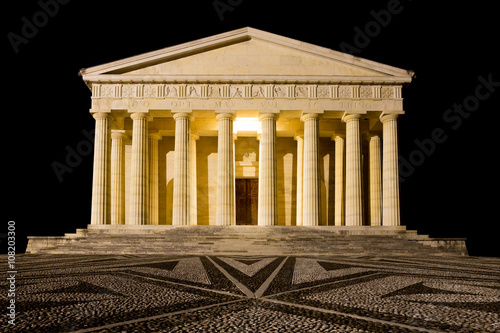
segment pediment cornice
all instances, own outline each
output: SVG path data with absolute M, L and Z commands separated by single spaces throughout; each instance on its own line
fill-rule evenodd
M 80 70 L 80 74 L 89 86 L 93 83 L 234 83 L 243 84 L 254 83 L 309 84 L 407 84 L 412 80 L 413 72 L 372 61 L 311 44 L 248 27 L 209 37 L 89 68 Z M 222 55 L 242 64 L 228 64 L 224 61 L 218 61 Z M 244 56 L 257 60 L 251 63 L 246 63 Z M 283 60 L 285 65 L 272 63 L 277 60 Z M 294 60 L 299 62 L 294 65 Z

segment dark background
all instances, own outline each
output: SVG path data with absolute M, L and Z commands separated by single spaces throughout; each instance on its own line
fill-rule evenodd
M 3 145 L 3 227 L 0 233 L 6 233 L 8 220 L 16 221 L 17 253 L 24 253 L 27 235 L 61 235 L 86 226 L 90 221 L 93 154 L 85 156 L 59 181 L 51 165 L 55 161 L 65 164 L 67 146 L 74 149 L 86 139 L 82 132 L 94 129 L 94 120 L 89 114 L 90 92 L 77 73 L 82 69 L 247 26 L 340 51 L 342 42 L 356 46 L 356 27 L 363 31 L 374 18 L 371 12 L 386 9 L 393 1 L 297 1 L 220 0 L 219 3 L 231 4 L 231 11 L 224 11 L 222 21 L 214 6 L 214 1 L 117 1 L 73 0 L 52 9 L 52 17 L 36 15 L 43 9 L 37 0 L 4 2 L 3 19 L 3 105 L 2 109 Z M 403 91 L 405 115 L 399 121 L 401 157 L 408 158 L 418 147 L 414 141 L 429 139 L 434 128 L 442 128 L 447 139 L 435 147 L 401 184 L 401 209 L 402 223 L 432 237 L 467 237 L 468 254 L 480 256 L 500 256 L 498 241 L 498 178 L 497 146 L 500 138 L 497 134 L 500 86 L 454 131 L 443 119 L 444 112 L 475 93 L 479 76 L 500 82 L 497 8 L 494 2 L 481 1 L 444 3 L 400 0 L 400 13 L 392 15 L 390 23 L 376 32 L 356 55 L 386 64 L 415 71 L 417 78 Z M 26 20 L 32 22 L 40 19 L 38 31 L 15 51 L 8 37 L 9 32 L 21 35 Z

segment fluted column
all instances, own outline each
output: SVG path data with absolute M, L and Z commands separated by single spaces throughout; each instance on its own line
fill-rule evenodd
M 297 185 L 296 189 L 297 194 L 296 201 L 296 226 L 303 226 L 303 162 L 304 140 L 304 133 L 299 133 L 295 135 L 295 139 L 297 142 Z
M 234 157 L 233 122 L 236 115 L 229 113 L 221 113 L 216 116 L 218 123 L 218 156 L 217 179 L 217 195 L 216 218 L 217 225 L 233 225 L 236 223 L 235 218 L 235 210 L 234 165 Z
M 399 189 L 398 155 L 397 114 L 387 114 L 389 115 L 384 115 L 380 118 L 383 125 L 383 155 L 382 178 L 383 185 L 382 210 L 382 224 L 385 226 L 400 226 L 400 212 Z
M 319 153 L 319 114 L 304 114 L 301 119 L 304 123 L 304 154 L 303 177 L 303 226 L 316 226 L 320 224 L 321 219 L 320 180 L 318 155 Z
M 344 122 L 346 122 L 346 197 L 345 220 L 345 226 L 362 226 L 362 177 L 361 151 L 360 130 L 360 120 L 361 116 L 358 114 L 348 114 L 343 117 Z
M 94 155 L 92 196 L 91 219 L 91 224 L 98 225 L 109 224 L 111 216 L 110 207 L 110 193 L 111 169 L 110 165 L 111 155 L 111 136 L 110 123 L 112 118 L 110 114 L 100 112 L 92 114 L 96 121 L 95 128 Z
M 191 167 L 190 184 L 191 190 L 190 197 L 191 209 L 190 207 L 191 212 L 190 221 L 191 225 L 197 225 L 197 170 L 196 157 L 197 151 L 196 146 L 196 142 L 199 138 L 199 135 L 195 133 L 191 133 L 190 139 L 191 157 Z
M 370 207 L 370 226 L 380 226 L 382 223 L 382 185 L 381 154 L 381 141 L 380 136 L 376 135 L 370 136 L 369 147 L 369 161 Z
M 133 121 L 132 146 L 130 188 L 130 209 L 129 224 L 134 225 L 144 225 L 149 224 L 149 173 L 148 142 L 148 122 L 153 118 L 147 113 L 138 112 L 130 114 Z
M 335 211 L 334 226 L 340 226 L 345 225 L 345 190 L 344 186 L 345 180 L 345 135 L 334 135 L 335 147 Z
M 173 208 L 172 225 L 190 225 L 190 194 L 191 190 L 190 183 L 190 173 L 191 175 L 190 162 L 191 156 L 190 152 L 191 128 L 190 124 L 191 120 L 191 114 L 187 113 L 177 113 L 173 115 L 175 122 L 175 147 L 174 170 L 173 203 Z
M 236 143 L 237 137 L 238 139 L 237 133 L 233 133 L 233 179 L 233 189 L 234 195 L 233 193 L 234 199 L 233 212 L 235 220 L 235 225 L 236 223 L 236 178 L 235 180 L 236 174 L 236 158 L 235 160 L 236 152 Z
M 125 146 L 125 142 L 128 138 L 124 130 L 113 130 L 111 133 L 111 208 L 111 224 L 125 224 Z
M 159 198 L 158 165 L 158 141 L 162 139 L 162 136 L 158 132 L 149 133 L 148 139 L 149 143 L 149 210 L 149 224 L 154 225 L 159 225 Z
M 265 226 L 274 225 L 278 225 L 277 210 L 277 181 L 276 148 L 276 125 L 277 115 L 273 114 L 262 114 L 258 117 L 261 124 L 261 135 L 259 153 L 259 182 L 258 203 L 259 207 L 258 212 L 258 225 Z

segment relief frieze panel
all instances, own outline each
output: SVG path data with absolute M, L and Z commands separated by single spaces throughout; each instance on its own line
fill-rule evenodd
M 98 98 L 102 99 L 109 98 L 119 99 L 124 98 L 154 98 L 158 99 L 173 98 L 205 99 L 209 98 L 222 99 L 293 99 L 297 100 L 304 99 L 372 99 L 397 100 L 401 99 L 401 86 L 391 85 L 386 86 L 376 85 L 345 85 L 269 84 L 137 84 L 133 83 L 127 84 L 102 84 L 94 83 L 92 87 L 92 98 Z

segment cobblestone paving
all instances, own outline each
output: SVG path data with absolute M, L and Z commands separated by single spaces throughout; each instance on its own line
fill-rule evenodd
M 354 332 L 500 332 L 500 258 L 392 256 L 320 256 L 168 256 L 146 255 L 16 255 L 16 326 L 7 323 L 6 311 L 0 327 L 1 332 Z M 6 309 L 8 304 L 7 292 L 0 294 L 1 309 Z M 3 291 L 8 289 L 5 275 L 1 282 Z

